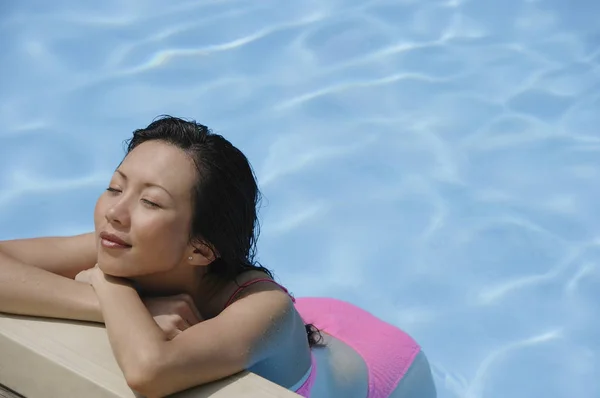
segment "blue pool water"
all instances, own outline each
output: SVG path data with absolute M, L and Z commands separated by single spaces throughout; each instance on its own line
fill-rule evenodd
M 259 257 L 297 296 L 324 295 L 347 299 L 400 326 L 421 342 L 431 360 L 440 398 L 590 398 L 600 396 L 600 214 L 597 210 L 600 192 L 600 2 L 589 0 L 435 0 L 345 1 L 340 0 L 106 1 L 101 2 L 10 0 L 0 4 L 0 239 L 91 231 L 93 205 L 123 153 L 122 140 L 160 114 L 193 117 L 226 136 L 250 156 L 265 195 Z

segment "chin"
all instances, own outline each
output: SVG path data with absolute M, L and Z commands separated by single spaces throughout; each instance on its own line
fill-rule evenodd
M 122 278 L 126 278 L 130 276 L 124 274 L 126 273 L 121 270 L 115 269 L 114 267 L 110 267 L 102 266 L 99 262 L 98 266 L 103 272 L 105 274 L 109 276 L 117 277 Z
M 107 261 L 103 261 L 99 256 L 98 263 L 98 268 L 103 271 L 104 274 L 111 276 L 123 278 L 129 278 L 135 276 L 131 274 L 131 270 L 124 267 L 117 262 L 119 261 L 114 261 L 114 259 L 108 259 Z

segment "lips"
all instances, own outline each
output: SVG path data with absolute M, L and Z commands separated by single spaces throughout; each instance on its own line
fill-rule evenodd
M 131 246 L 127 241 L 114 234 L 112 234 L 105 232 L 101 232 L 99 235 L 102 245 L 106 247 L 115 248 L 130 248 Z

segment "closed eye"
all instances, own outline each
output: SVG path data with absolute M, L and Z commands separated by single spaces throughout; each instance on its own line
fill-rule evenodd
M 148 206 L 152 208 L 160 208 L 162 207 L 158 204 L 154 202 L 150 201 L 146 199 L 142 199 L 142 202 Z M 110 187 L 109 187 L 105 190 L 112 193 L 121 193 L 122 191 L 118 189 Z
M 155 208 L 160 208 L 160 205 L 157 204 L 148 200 L 144 199 L 142 199 L 142 203 L 143 202 L 149 206 Z

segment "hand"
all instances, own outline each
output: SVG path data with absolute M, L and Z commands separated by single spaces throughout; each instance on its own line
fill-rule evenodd
M 95 287 L 95 284 L 100 283 L 104 283 L 108 281 L 114 283 L 122 284 L 131 285 L 131 281 L 124 278 L 112 276 L 104 273 L 101 269 L 97 263 L 94 267 L 80 272 L 74 278 L 76 281 L 89 284 Z
M 188 328 L 204 320 L 190 295 L 185 294 L 181 294 L 173 296 L 144 298 L 143 301 L 155 321 L 165 334 L 169 341 Z
M 157 324 L 164 332 L 168 340 L 171 340 L 186 329 L 204 320 L 191 297 L 187 293 L 171 296 L 143 298 L 143 302 L 151 315 Z M 82 271 L 76 275 L 75 280 L 84 283 L 92 285 L 102 279 L 108 278 L 97 265 L 87 270 Z
M 96 277 L 98 273 L 102 273 L 97 264 L 94 267 L 80 272 L 76 275 L 74 279 L 79 282 L 86 283 L 92 285 L 92 284 L 94 277 Z

